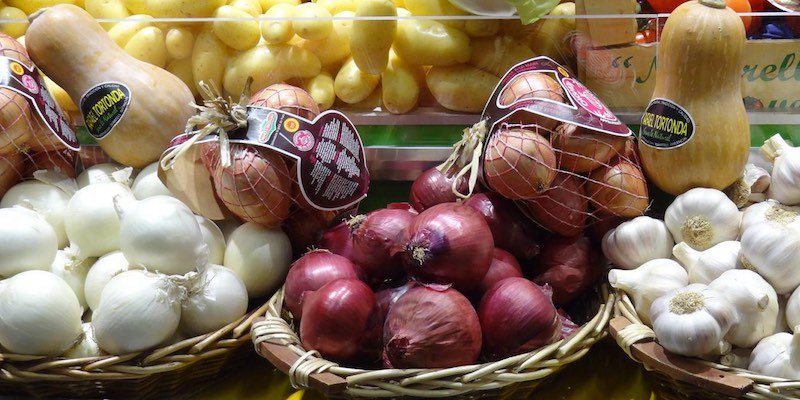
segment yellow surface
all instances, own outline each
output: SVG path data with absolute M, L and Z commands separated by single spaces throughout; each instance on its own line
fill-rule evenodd
M 528 398 L 546 400 L 650 400 L 654 399 L 643 369 L 631 360 L 610 340 L 605 340 L 597 345 L 581 360 L 564 369 L 557 377 L 539 388 Z M 266 360 L 256 356 L 242 371 L 235 372 L 232 376 L 217 383 L 200 395 L 192 397 L 197 399 L 278 400 L 325 400 L 323 396 L 313 391 L 295 391 L 290 385 L 287 377 L 272 368 Z

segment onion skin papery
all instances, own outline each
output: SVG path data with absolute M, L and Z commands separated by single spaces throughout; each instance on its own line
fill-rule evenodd
M 551 185 L 556 176 L 557 168 L 557 157 L 547 138 L 542 135 L 547 133 L 537 127 L 536 131 L 522 128 L 502 129 L 492 135 L 488 142 L 483 162 L 483 167 L 487 184 L 491 189 L 509 199 L 516 200 L 530 199 L 546 191 Z
M 627 138 L 598 132 L 571 124 L 563 123 L 555 129 L 552 142 L 558 157 L 558 165 L 560 170 L 578 173 L 588 172 L 607 164 L 611 159 L 625 150 Z
M 524 278 L 508 278 L 497 283 L 484 295 L 478 310 L 483 336 L 484 353 L 491 359 L 499 359 L 531 351 L 561 339 L 561 321 L 551 300 L 540 287 Z
M 600 210 L 617 216 L 631 218 L 643 215 L 649 206 L 649 197 L 645 178 L 640 168 L 631 162 L 621 161 L 608 167 L 600 168 L 591 173 L 587 188 L 587 193 L 595 206 Z
M 338 279 L 323 286 L 318 290 L 307 294 L 303 306 L 303 318 L 300 324 L 300 336 L 303 346 L 309 350 L 317 350 L 325 358 L 333 361 L 354 364 L 364 363 L 369 364 L 378 361 L 383 322 L 372 291 L 365 283 L 355 280 Z
M 388 279 L 393 279 L 402 276 L 403 272 L 402 262 L 396 249 L 399 240 L 402 240 L 403 233 L 411 224 L 415 217 L 409 211 L 392 209 L 380 209 L 365 215 L 356 216 L 348 222 L 353 232 L 352 244 L 353 248 L 352 261 L 362 268 L 369 283 L 378 283 Z
M 352 259 L 353 255 L 353 239 L 351 229 L 347 222 L 342 222 L 324 231 L 319 241 L 319 247 L 326 249 L 334 253 L 349 259 Z
M 413 183 L 410 190 L 410 202 L 414 209 L 419 212 L 438 204 L 457 201 L 458 197 L 453 192 L 453 184 L 455 177 L 444 173 L 436 168 L 430 168 L 422 173 Z M 466 193 L 468 190 L 468 181 L 463 176 L 458 182 L 456 187 L 459 193 Z
M 585 193 L 585 181 L 581 178 L 565 173 L 559 173 L 553 182 L 552 187 L 540 196 L 522 202 L 523 207 L 527 209 L 538 224 L 549 231 L 562 236 L 576 236 L 585 230 L 590 213 L 589 206 L 589 200 Z
M 305 254 L 292 264 L 288 273 L 284 289 L 284 300 L 287 307 L 294 317 L 298 319 L 302 319 L 303 299 L 306 294 L 317 290 L 326 284 L 339 279 L 345 279 L 358 280 L 360 272 L 357 266 L 348 259 L 325 250 L 314 250 Z
M 492 262 L 489 269 L 484 277 L 479 284 L 476 290 L 476 297 L 479 299 L 496 283 L 504 279 L 512 277 L 523 277 L 522 269 L 518 261 L 509 253 L 499 248 L 495 248 Z
M 540 253 L 539 232 L 530 224 L 526 223 L 527 219 L 511 201 L 496 193 L 490 192 L 474 194 L 462 204 L 471 207 L 483 215 L 491 230 L 495 246 L 511 253 L 518 259 L 529 261 Z
M 456 290 L 439 285 L 419 285 L 408 290 L 389 310 L 384 327 L 384 350 L 388 363 L 396 368 L 445 368 L 471 364 L 477 361 L 480 351 L 482 342 L 480 325 L 477 314 L 468 300 Z
M 417 283 L 413 281 L 409 281 L 402 286 L 384 289 L 379 291 L 375 294 L 378 306 L 383 316 L 387 316 L 390 309 L 408 290 L 417 285 Z
M 554 304 L 561 306 L 571 302 L 603 276 L 603 270 L 600 256 L 588 237 L 553 237 L 546 244 L 537 264 L 538 275 L 532 280 L 540 285 L 548 285 L 552 288 Z
M 510 105 L 517 101 L 527 99 L 545 99 L 557 102 L 565 102 L 565 96 L 562 88 L 560 84 L 548 74 L 537 72 L 528 72 L 519 75 L 512 80 L 501 94 L 499 100 L 500 104 L 506 106 Z M 519 112 L 513 116 L 511 122 L 520 123 L 528 125 L 539 125 L 546 129 L 551 130 L 556 127 L 559 121 L 533 113 Z
M 493 256 L 494 244 L 489 226 L 481 215 L 470 207 L 456 203 L 443 203 L 423 211 L 412 223 L 408 232 L 408 240 L 402 249 L 402 259 L 408 273 L 420 282 L 440 284 L 452 284 L 454 288 L 460 291 L 467 292 L 477 286 L 488 270 Z

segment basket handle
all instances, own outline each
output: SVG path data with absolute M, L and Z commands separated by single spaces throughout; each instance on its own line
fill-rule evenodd
M 751 391 L 754 384 L 752 380 L 694 362 L 690 358 L 672 354 L 651 339 L 630 345 L 630 354 L 647 369 L 656 371 L 666 375 L 673 379 L 704 388 L 719 394 L 739 398 Z M 633 324 L 627 318 L 620 316 L 611 320 L 609 326 L 609 332 L 615 340 L 619 339 L 620 331 Z
M 293 365 L 299 360 L 300 356 L 296 353 L 286 346 L 265 342 L 261 342 L 257 352 L 278 369 L 285 374 L 289 375 Z M 339 376 L 329 372 L 314 374 L 309 374 L 308 381 L 309 386 L 327 396 L 329 396 L 343 393 L 347 388 L 347 381 Z M 261 316 L 254 321 L 265 320 Z

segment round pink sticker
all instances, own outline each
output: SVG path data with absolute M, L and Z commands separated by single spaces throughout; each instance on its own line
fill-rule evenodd
M 292 139 L 295 146 L 301 151 L 308 151 L 312 149 L 315 143 L 313 135 L 307 130 L 300 130 L 294 134 Z
M 564 78 L 562 81 L 564 87 L 571 96 L 579 105 L 590 113 L 605 120 L 614 121 L 618 121 L 615 115 L 604 105 L 602 101 L 598 98 L 581 83 L 578 81 L 571 78 Z
M 39 92 L 39 86 L 36 82 L 31 76 L 27 75 L 23 75 L 22 78 L 22 82 L 25 87 L 33 94 L 38 94 Z

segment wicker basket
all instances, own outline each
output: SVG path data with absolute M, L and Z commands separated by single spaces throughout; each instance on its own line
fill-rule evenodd
M 238 320 L 214 332 L 184 340 L 178 343 L 151 351 L 115 356 L 106 356 L 77 359 L 69 359 L 0 353 L 0 394 L 22 394 L 35 397 L 146 398 L 187 398 L 201 390 L 220 374 L 242 365 L 252 353 L 250 346 L 250 330 L 253 320 L 264 313 L 267 308 L 266 303 Z
M 609 325 L 611 335 L 630 358 L 642 364 L 648 372 L 659 399 L 681 400 L 686 399 L 771 399 L 800 399 L 800 381 L 795 381 L 759 375 L 743 369 L 730 367 L 713 362 L 671 354 L 656 342 L 654 332 L 638 318 L 631 301 L 626 294 L 611 292 L 609 298 L 614 298 L 614 316 Z
M 289 322 L 290 316 L 283 308 L 283 290 L 281 289 L 268 302 L 265 317 L 253 323 L 253 339 L 257 351 L 279 369 L 288 375 L 294 388 L 312 388 L 332 397 L 359 398 L 520 398 L 565 366 L 583 357 L 594 343 L 606 336 L 606 326 L 611 316 L 615 294 L 605 294 L 606 303 L 594 302 L 591 318 L 578 331 L 568 338 L 531 352 L 515 356 L 496 362 L 442 369 L 394 369 L 366 370 L 342 367 L 332 362 L 320 358 L 318 352 L 305 350 Z

